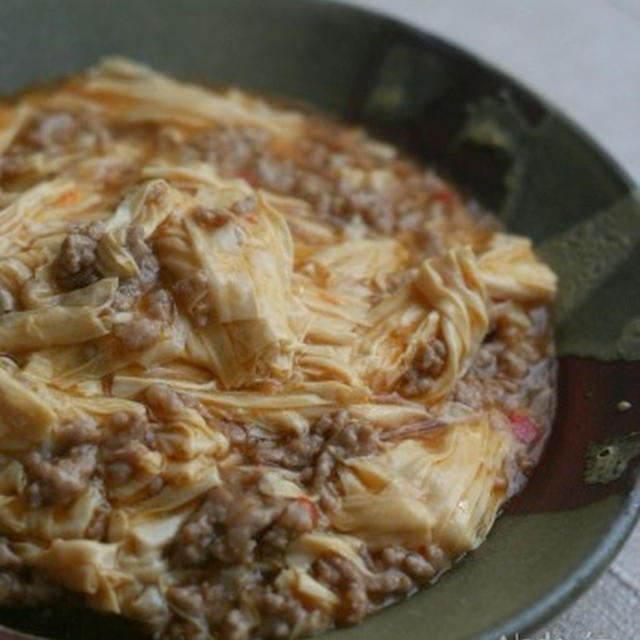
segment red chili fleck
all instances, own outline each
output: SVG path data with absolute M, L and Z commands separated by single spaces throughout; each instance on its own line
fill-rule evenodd
M 75 191 L 70 191 L 62 194 L 54 203 L 62 206 L 74 204 L 78 199 L 78 193 Z
M 439 201 L 448 206 L 452 206 L 456 201 L 456 195 L 451 191 L 446 189 L 443 189 L 432 192 L 429 197 L 431 201 Z
M 512 411 L 509 416 L 512 424 L 512 429 L 513 433 L 517 439 L 525 444 L 530 445 L 534 443 L 540 438 L 541 434 L 540 430 L 536 422 L 528 416 L 518 411 Z

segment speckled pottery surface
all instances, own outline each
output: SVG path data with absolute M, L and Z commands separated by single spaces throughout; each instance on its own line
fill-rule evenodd
M 309 0 L 132 0 L 90 1 L 4 0 L 0 6 L 0 91 L 6 95 L 80 71 L 105 54 L 121 53 L 179 77 L 213 84 L 231 84 L 304 103 L 370 129 L 437 167 L 458 185 L 494 210 L 511 230 L 529 235 L 560 277 L 561 287 L 556 309 L 560 363 L 558 411 L 553 435 L 527 489 L 509 506 L 482 547 L 464 559 L 436 585 L 354 627 L 325 634 L 326 639 L 489 640 L 526 635 L 576 597 L 606 567 L 632 528 L 640 509 L 640 197 L 628 178 L 586 135 L 548 105 L 511 80 L 445 42 L 383 17 L 341 5 Z M 17 638 L 10 628 L 50 639 L 133 639 L 141 636 L 130 623 L 66 606 L 58 609 L 0 611 L 0 639 Z M 630 410 L 618 411 L 622 400 L 632 403 Z

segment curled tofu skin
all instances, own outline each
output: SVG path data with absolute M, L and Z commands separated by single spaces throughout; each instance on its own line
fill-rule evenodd
M 363 585 L 375 584 L 384 549 L 397 549 L 438 572 L 483 541 L 519 473 L 517 460 L 542 437 L 543 425 L 527 412 L 529 378 L 518 370 L 549 361 L 551 342 L 544 309 L 557 290 L 555 274 L 536 257 L 529 240 L 474 221 L 461 199 L 441 181 L 362 133 L 270 104 L 236 90 L 214 91 L 174 80 L 133 62 L 114 57 L 55 89 L 31 93 L 0 111 L 1 194 L 0 206 L 0 539 L 15 562 L 6 569 L 33 569 L 50 584 L 83 597 L 90 606 L 141 620 L 158 636 L 182 623 L 195 638 L 213 637 L 242 614 L 249 637 L 268 637 L 260 606 L 216 622 L 204 610 L 192 611 L 174 594 L 204 584 L 229 584 L 231 572 L 260 561 L 271 563 L 269 589 L 299 603 L 315 622 L 288 629 L 291 637 L 349 621 L 341 585 L 353 573 Z M 513 357 L 506 352 L 523 336 L 540 351 Z M 218 504 L 227 494 L 250 505 L 239 526 L 232 501 Z M 265 544 L 274 529 L 288 534 L 279 547 Z M 323 561 L 345 574 L 332 582 Z M 224 551 L 225 536 L 236 537 L 236 546 Z M 196 545 L 195 561 L 180 559 Z M 242 535 L 254 536 L 242 550 Z

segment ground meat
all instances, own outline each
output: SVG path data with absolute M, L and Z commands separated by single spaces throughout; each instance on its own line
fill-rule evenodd
M 224 564 L 246 563 L 262 557 L 269 558 L 283 551 L 294 538 L 314 528 L 318 520 L 318 512 L 313 503 L 305 498 L 293 498 L 275 497 L 263 493 L 260 489 L 260 481 L 264 474 L 264 468 L 254 467 L 223 474 L 223 484 L 212 489 L 206 499 L 182 528 L 171 556 L 177 566 L 191 566 L 211 560 Z
M 507 413 L 518 408 L 529 407 L 529 411 L 542 424 L 549 424 L 553 409 L 553 365 L 546 357 L 540 341 L 546 329 L 546 318 L 537 318 L 537 309 L 527 312 L 531 325 L 542 324 L 539 329 L 531 329 L 498 322 L 496 329 L 480 347 L 470 369 L 464 377 L 458 380 L 452 392 L 452 399 L 476 410 L 489 405 L 497 406 Z M 497 315 L 513 313 L 513 304 L 499 311 Z
M 232 569 L 232 573 L 227 576 L 226 572 L 221 572 L 215 581 L 209 580 L 202 583 L 197 591 L 200 595 L 199 601 L 205 605 L 200 609 L 200 614 L 204 613 L 207 621 L 211 627 L 221 624 L 241 593 L 245 593 L 250 589 L 256 589 L 256 583 L 261 580 L 261 575 L 251 571 L 251 578 L 247 579 L 246 575 L 251 569 L 244 567 Z
M 194 135 L 187 143 L 183 149 L 182 154 L 185 159 L 192 160 L 196 158 L 204 160 L 214 165 L 220 173 L 227 176 L 233 174 L 246 165 L 262 151 L 269 141 L 269 133 L 263 129 L 247 126 L 220 125 L 210 131 Z
M 240 427 L 244 433 L 244 439 L 246 454 L 253 461 L 260 464 L 270 464 L 282 466 L 288 469 L 300 469 L 308 466 L 322 445 L 323 439 L 312 433 L 307 436 L 287 438 L 274 438 L 273 434 L 247 429 Z
M 208 559 L 213 559 L 224 564 L 247 563 L 255 559 L 256 552 L 261 534 L 276 521 L 286 506 L 286 501 L 272 498 L 260 494 L 257 489 L 259 474 L 257 473 L 233 480 L 229 484 L 244 487 L 239 491 L 232 490 L 228 487 L 215 487 L 211 491 L 208 498 L 184 526 L 176 542 L 173 558 L 178 565 L 190 565 L 202 563 Z
M 47 114 L 38 121 L 37 126 L 31 129 L 27 135 L 27 140 L 38 147 L 46 149 L 70 143 L 78 129 L 78 122 L 69 112 L 60 112 L 58 113 Z
M 322 525 L 318 508 L 305 499 L 276 499 L 261 495 L 258 488 L 262 472 L 257 467 L 254 471 L 222 476 L 222 486 L 214 488 L 198 510 L 183 527 L 169 555 L 173 566 L 182 568 L 205 565 L 213 561 L 220 567 L 250 566 L 264 557 L 271 562 L 285 551 L 293 538 Z M 340 593 L 341 603 L 338 620 L 345 625 L 360 620 L 391 594 L 404 592 L 413 587 L 414 580 L 426 580 L 434 574 L 433 566 L 418 554 L 405 552 L 398 562 L 385 564 L 368 577 L 340 557 L 319 561 L 315 577 Z M 243 602 L 251 601 L 252 610 L 258 609 L 262 615 L 248 617 L 243 606 L 234 606 L 239 593 L 227 584 L 216 600 L 216 614 L 209 616 L 208 625 L 221 625 L 224 632 L 239 637 L 286 638 L 312 615 L 321 616 L 320 612 L 310 614 L 296 598 L 274 591 L 273 587 L 257 585 L 243 588 Z M 321 417 L 305 438 L 296 438 L 285 444 L 288 463 L 293 466 L 311 464 L 314 471 L 307 475 L 309 482 L 326 483 L 338 460 L 353 455 L 366 455 L 377 450 L 379 442 L 374 430 L 365 423 L 352 420 L 346 411 Z M 178 608 L 189 608 L 189 615 L 202 615 L 208 611 L 203 591 L 190 587 L 172 594 Z M 146 393 L 154 412 L 160 414 L 177 400 L 165 388 L 155 387 Z M 246 450 L 259 457 L 266 455 L 264 441 L 254 434 L 248 436 L 258 448 Z M 269 454 L 280 447 L 275 439 L 268 448 Z M 241 440 L 243 449 L 249 444 L 246 438 Z
M 146 242 L 144 236 L 144 229 L 139 225 L 133 225 L 127 231 L 126 246 L 135 260 L 139 270 L 139 275 L 120 279 L 118 290 L 113 305 L 117 310 L 125 310 L 129 309 L 148 291 L 156 284 L 160 268 L 159 263 L 152 250 Z M 162 191 L 161 189 L 156 197 L 161 197 Z
M 143 302 L 143 308 L 149 318 L 160 321 L 163 323 L 168 324 L 172 322 L 175 314 L 175 305 L 172 297 L 169 291 L 165 289 L 158 289 L 148 294 L 146 298 Z
M 318 510 L 312 502 L 305 498 L 300 498 L 289 502 L 273 525 L 268 528 L 258 541 L 260 552 L 266 556 L 285 551 L 291 541 L 304 533 L 312 530 L 320 520 Z
M 103 457 L 108 460 L 115 461 L 120 464 L 124 464 L 133 469 L 139 468 L 143 468 L 148 454 L 150 450 L 148 446 L 141 442 L 134 440 L 130 440 L 113 449 L 110 444 L 108 453 Z
M 73 446 L 66 455 L 55 458 L 49 458 L 44 454 L 38 451 L 32 451 L 25 459 L 25 468 L 31 482 L 29 486 L 29 495 L 32 502 L 36 504 L 57 504 L 64 505 L 68 504 L 81 494 L 87 488 L 89 480 L 96 469 L 97 461 L 97 446 L 89 444 Z
M 222 637 L 259 638 L 266 640 L 287 639 L 294 633 L 301 636 L 307 635 L 327 623 L 326 613 L 306 607 L 285 584 L 274 585 L 274 575 L 243 567 L 231 570 L 224 570 L 219 573 L 219 582 L 204 582 L 199 584 L 174 587 L 167 593 L 172 608 L 189 619 L 189 632 L 193 632 L 196 626 L 204 638 L 209 637 L 207 630 L 222 630 Z M 171 638 L 181 638 L 184 631 L 184 623 L 174 622 L 166 634 Z
M 117 311 L 125 311 L 129 310 L 134 306 L 141 295 L 141 288 L 139 279 L 135 277 L 131 277 L 129 278 L 121 278 L 118 289 L 114 295 L 112 306 Z
M 105 430 L 110 434 L 101 445 L 100 452 L 100 458 L 105 478 L 110 486 L 117 486 L 126 483 L 134 473 L 146 470 L 150 455 L 155 451 L 155 425 L 139 415 L 123 412 L 111 414 Z
M 208 280 L 206 274 L 201 270 L 197 270 L 179 280 L 174 284 L 172 289 L 179 304 L 192 319 L 197 327 L 201 328 L 207 325 L 211 319 L 211 311 L 208 298 Z
M 323 415 L 312 427 L 308 434 L 281 439 L 260 431 L 251 431 L 244 436 L 245 452 L 250 459 L 261 464 L 276 464 L 289 469 L 304 470 L 303 477 L 309 480 L 315 475 L 318 485 L 327 479 L 337 460 L 355 456 L 367 455 L 375 451 L 379 445 L 379 437 L 377 431 L 368 423 L 350 418 L 348 412 L 341 411 Z
M 349 194 L 346 198 L 344 202 L 340 202 L 333 207 L 334 214 L 347 214 L 350 216 L 354 214 L 359 214 L 364 221 L 379 232 L 385 233 L 389 233 L 393 230 L 395 217 L 391 203 L 385 196 L 371 189 L 361 189 Z
M 285 193 L 292 191 L 296 183 L 296 172 L 293 163 L 289 160 L 280 161 L 270 156 L 262 156 L 255 161 L 254 168 L 254 172 L 257 180 L 264 188 L 278 192 Z
M 330 434 L 328 444 L 337 456 L 347 458 L 347 457 L 368 455 L 372 453 L 378 448 L 379 442 L 378 431 L 368 423 L 350 419 L 348 412 L 340 412 L 330 418 L 323 416 L 315 427 L 315 432 L 322 432 Z
M 147 286 L 153 284 L 156 280 L 159 269 L 159 264 L 151 249 L 145 241 L 144 236 L 144 229 L 139 225 L 134 225 L 127 231 L 127 246 L 135 260 L 140 270 L 140 280 L 143 285 Z
M 337 220 L 343 219 L 350 220 L 357 215 L 374 229 L 383 233 L 391 232 L 395 223 L 394 209 L 389 197 L 370 188 L 352 188 L 346 183 L 336 185 L 332 175 L 324 176 L 316 172 L 296 167 L 290 160 L 280 160 L 264 154 L 255 163 L 253 170 L 260 185 L 274 191 L 293 195 L 309 202 L 316 213 L 326 218 Z
M 261 537 L 258 544 L 271 551 L 281 551 L 287 546 L 291 539 L 313 526 L 327 526 L 329 521 L 327 515 L 339 506 L 339 500 L 331 479 L 339 462 L 351 457 L 369 455 L 379 450 L 381 444 L 378 432 L 368 423 L 352 419 L 347 412 L 341 411 L 324 415 L 312 426 L 309 433 L 300 436 L 278 437 L 256 428 L 248 428 L 237 425 L 228 425 L 227 434 L 231 442 L 235 443 L 253 465 L 274 465 L 300 472 L 300 478 L 310 493 L 318 495 L 318 503 L 311 508 L 308 502 L 294 502 L 287 507 L 281 519 L 274 522 Z
M 324 489 L 328 490 L 327 482 L 332 474 L 337 462 L 352 457 L 370 455 L 379 449 L 380 445 L 379 433 L 368 423 L 350 419 L 349 415 L 342 410 L 336 414 L 323 416 L 314 426 L 314 432 L 322 434 L 326 438 L 326 442 L 317 458 L 315 467 L 311 470 L 306 470 L 302 475 L 303 479 L 307 479 L 312 490 L 320 492 Z
M 340 594 L 340 605 L 337 615 L 338 621 L 342 624 L 354 624 L 379 607 L 388 597 L 411 590 L 416 584 L 409 573 L 408 565 L 412 566 L 420 576 L 416 575 L 415 578 L 424 579 L 433 575 L 433 570 L 427 577 L 427 564 L 418 566 L 420 556 L 399 548 L 393 555 L 386 553 L 386 561 L 380 567 L 365 574 L 353 564 L 345 559 L 337 556 L 321 558 L 314 563 L 313 571 L 316 579 L 329 586 Z
M 145 398 L 148 408 L 157 416 L 161 417 L 175 412 L 183 408 L 185 404 L 179 394 L 168 386 L 164 384 L 153 384 L 145 390 Z
M 329 181 L 314 173 L 298 170 L 295 174 L 295 182 L 292 191 L 298 197 L 309 202 L 318 213 L 324 216 L 328 216 L 332 213 L 338 213 L 338 201 L 333 194 L 334 188 Z
M 114 433 L 110 441 L 111 444 L 125 442 L 132 439 L 136 439 L 150 446 L 154 444 L 155 440 L 154 431 L 154 425 L 145 418 L 135 413 L 120 411 L 110 415 L 107 424 L 107 429 Z
M 159 320 L 156 320 L 142 316 L 137 316 L 125 323 L 116 325 L 113 331 L 114 335 L 122 342 L 127 349 L 136 351 L 148 348 L 156 342 L 161 334 L 162 324 Z
M 476 355 L 473 365 L 476 372 L 483 377 L 492 377 L 496 375 L 498 364 L 498 354 L 502 345 L 494 341 L 486 342 L 480 346 Z
M 385 547 L 380 554 L 380 560 L 384 567 L 402 569 L 411 577 L 416 580 L 421 581 L 429 580 L 435 575 L 436 571 L 432 564 L 420 554 L 403 548 L 395 547 Z
M 206 629 L 190 620 L 185 620 L 173 617 L 170 621 L 168 627 L 163 632 L 163 637 L 167 640 L 209 640 L 211 636 Z
M 14 170 L 29 170 L 28 165 L 21 167 L 20 161 L 29 161 L 34 156 L 54 157 L 58 154 L 64 155 L 70 153 L 89 150 L 94 151 L 101 151 L 112 138 L 110 128 L 107 123 L 96 114 L 88 111 L 80 112 L 53 111 L 44 113 L 30 122 L 16 138 L 15 142 L 8 151 L 7 156 L 14 160 L 18 161 Z M 36 152 L 31 154 L 27 152 Z
M 261 614 L 261 621 L 254 633 L 256 636 L 275 640 L 283 640 L 290 637 L 295 631 L 305 636 L 312 630 L 319 627 L 322 622 L 321 612 L 307 609 L 295 595 L 285 590 L 279 592 L 269 587 L 258 590 L 255 596 L 255 602 Z
M 97 244 L 104 231 L 102 223 L 95 223 L 71 233 L 64 239 L 54 265 L 54 273 L 57 284 L 64 290 L 70 290 L 84 287 L 96 281 L 101 277 L 95 265 Z
M 252 560 L 254 556 L 254 551 L 258 543 L 256 539 L 259 534 L 272 524 L 283 510 L 283 502 L 278 500 L 266 499 L 261 496 L 249 494 L 235 499 L 229 504 L 226 515 L 226 540 L 224 545 L 226 549 L 225 554 L 230 553 L 232 559 L 236 561 L 247 562 Z
M 318 214 L 332 220 L 349 220 L 359 215 L 366 223 L 379 232 L 388 233 L 393 230 L 397 215 L 396 204 L 384 193 L 367 186 L 353 187 L 347 182 L 339 180 L 340 170 L 347 165 L 373 165 L 369 157 L 352 155 L 346 149 L 332 148 L 320 141 L 300 141 L 292 155 L 284 157 L 272 152 L 266 132 L 247 127 L 218 127 L 209 133 L 195 135 L 183 148 L 183 157 L 191 160 L 197 158 L 212 163 L 222 175 L 238 175 L 247 179 L 252 183 L 273 191 L 298 197 L 309 202 Z M 213 215 L 208 217 L 212 224 L 222 224 L 225 216 Z
M 337 620 L 343 624 L 354 624 L 363 619 L 373 608 L 368 596 L 365 577 L 354 565 L 340 557 L 332 557 L 317 561 L 315 569 L 318 579 L 330 585 L 340 592 L 341 596 L 339 608 L 336 614 Z
M 434 576 L 436 572 L 432 564 L 419 554 L 414 552 L 409 552 L 404 561 L 404 568 L 409 575 L 413 578 L 420 581 L 425 581 L 430 579 Z
M 311 530 L 315 524 L 314 509 L 311 503 L 307 500 L 292 500 L 283 511 L 277 523 L 285 529 L 298 533 L 302 533 Z
M 446 347 L 442 339 L 436 338 L 418 349 L 413 359 L 411 367 L 408 369 L 400 383 L 401 389 L 404 394 L 410 397 L 423 394 L 430 388 L 434 381 L 441 373 L 444 367 L 447 352 Z
M 367 579 L 367 591 L 370 595 L 377 596 L 388 596 L 392 594 L 404 593 L 410 589 L 413 585 L 413 581 L 407 574 L 400 570 L 395 568 L 391 568 L 383 572 L 375 573 Z
M 487 399 L 484 385 L 473 375 L 468 374 L 457 381 L 452 390 L 451 397 L 453 401 L 458 402 L 476 410 L 480 410 L 484 406 Z
M 526 360 L 512 350 L 503 350 L 498 355 L 498 361 L 499 369 L 505 373 L 510 379 L 521 379 L 525 377 L 529 368 Z
M 170 603 L 181 612 L 194 617 L 203 613 L 204 605 L 204 600 L 201 588 L 196 585 L 187 585 L 183 586 L 177 586 L 171 587 L 167 594 Z
M 84 417 L 60 424 L 56 431 L 56 446 L 63 451 L 68 449 L 77 445 L 89 443 L 94 444 L 100 440 L 101 433 L 97 421 L 90 417 Z
M 240 609 L 234 609 L 229 612 L 222 628 L 223 630 L 224 637 L 230 640 L 247 640 L 252 627 L 250 620 Z
M 208 497 L 183 527 L 177 539 L 171 555 L 174 564 L 178 566 L 191 566 L 203 563 L 210 557 L 214 556 L 218 553 L 218 549 L 213 547 L 213 542 L 219 537 L 217 527 L 219 522 L 223 527 L 228 507 L 234 496 L 223 487 L 216 487 L 210 491 Z

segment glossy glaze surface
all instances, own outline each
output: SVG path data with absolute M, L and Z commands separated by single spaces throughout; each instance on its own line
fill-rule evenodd
M 523 634 L 579 593 L 609 561 L 636 520 L 640 499 L 636 483 L 638 458 L 630 459 L 619 479 L 612 485 L 585 485 L 583 451 L 616 437 L 638 439 L 637 407 L 622 415 L 615 412 L 618 402 L 635 394 L 640 376 L 637 362 L 621 363 L 616 358 L 638 359 L 640 205 L 626 176 L 581 132 L 519 86 L 444 43 L 393 22 L 336 5 L 292 2 L 254 3 L 244 0 L 233 2 L 191 2 L 187 12 L 170 2 L 121 3 L 68 2 L 64 16 L 45 1 L 30 3 L 42 18 L 38 23 L 14 1 L 1 7 L 4 45 L 21 64 L 5 65 L 0 72 L 0 86 L 8 93 L 80 70 L 104 54 L 116 51 L 139 58 L 178 76 L 220 83 L 231 83 L 304 101 L 366 125 L 441 168 L 502 215 L 511 230 L 523 232 L 552 249 L 545 256 L 563 274 L 562 249 L 568 240 L 550 240 L 571 232 L 590 218 L 614 221 L 604 227 L 615 235 L 603 250 L 590 248 L 564 276 L 565 291 L 579 291 L 560 307 L 560 352 L 567 356 L 561 364 L 561 404 L 555 431 L 541 468 L 515 512 L 505 514 L 481 551 L 466 559 L 436 586 L 358 626 L 326 637 L 345 638 L 431 637 L 436 640 L 491 639 L 516 630 Z M 112 637 L 115 627 L 66 610 L 66 622 L 52 629 L 45 615 L 3 613 L 2 621 L 52 637 Z M 620 218 L 629 225 L 621 240 L 614 228 Z M 35 41 L 46 42 L 46 55 L 30 46 Z M 594 355 L 611 361 L 597 364 L 588 357 Z M 176 34 L 183 34 L 181 47 L 175 47 Z M 100 33 L 86 26 L 100 23 Z M 594 276 L 575 285 L 585 273 Z

